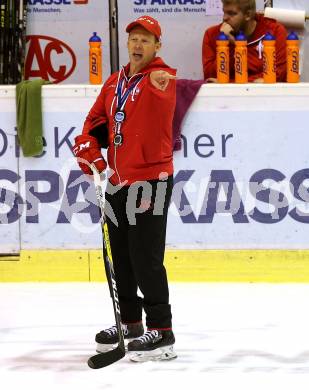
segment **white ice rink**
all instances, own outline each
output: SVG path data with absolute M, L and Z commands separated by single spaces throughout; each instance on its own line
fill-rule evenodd
M 179 355 L 176 360 L 165 362 L 132 363 L 126 358 L 102 370 L 91 370 L 86 364 L 88 357 L 94 354 L 94 336 L 97 331 L 113 324 L 112 304 L 106 284 L 86 283 L 47 284 L 43 283 L 4 284 L 0 285 L 0 386 L 2 390 L 20 389 L 25 390 L 82 390 L 179 389 L 194 390 L 198 389 L 267 390 L 287 389 L 300 390 L 309 388 L 309 322 L 308 309 L 309 285 L 297 284 L 170 284 L 170 291 L 176 340 L 175 349 Z

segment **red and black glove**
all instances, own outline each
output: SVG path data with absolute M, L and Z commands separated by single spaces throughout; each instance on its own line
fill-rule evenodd
M 72 149 L 73 153 L 78 159 L 78 163 L 82 171 L 88 175 L 92 175 L 93 173 L 91 169 L 89 165 L 93 165 L 95 166 L 99 173 L 100 173 L 106 169 L 107 165 L 101 153 L 101 147 L 96 138 L 89 135 L 80 135 L 75 138 L 75 144 Z M 87 165 L 86 161 L 90 164 Z M 82 160 L 87 160 L 83 162 Z

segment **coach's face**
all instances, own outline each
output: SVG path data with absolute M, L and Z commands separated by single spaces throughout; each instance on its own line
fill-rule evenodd
M 152 61 L 153 58 L 155 57 L 161 46 L 161 43 L 156 40 L 155 36 L 143 28 L 138 26 L 132 29 L 129 34 L 127 44 L 130 63 L 131 67 L 135 68 L 135 72 L 139 71 Z

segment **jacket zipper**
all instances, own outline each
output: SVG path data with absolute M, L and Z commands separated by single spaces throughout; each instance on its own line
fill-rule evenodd
M 119 183 L 120 185 L 122 181 L 121 180 L 117 166 L 117 145 L 114 145 L 114 164 L 115 170 Z M 138 73 L 132 76 L 128 79 L 126 76 L 124 70 L 123 72 L 124 76 L 126 79 L 126 80 L 128 84 L 131 80 L 133 78 L 138 75 L 142 75 L 142 73 Z M 120 78 L 120 72 L 119 74 L 116 89 L 117 89 Z M 111 107 L 111 112 L 113 106 L 114 100 L 113 101 Z M 133 91 L 134 91 L 136 87 L 139 83 L 140 82 L 138 82 Z M 141 81 L 143 77 L 142 77 L 140 81 Z
M 115 170 L 119 183 L 120 184 L 121 184 L 121 180 L 118 169 L 117 168 L 117 145 L 114 145 L 114 164 Z

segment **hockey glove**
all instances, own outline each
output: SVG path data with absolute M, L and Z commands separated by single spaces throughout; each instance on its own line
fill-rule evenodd
M 85 174 L 92 175 L 93 173 L 91 169 L 90 165 L 94 165 L 98 171 L 100 173 L 106 169 L 107 165 L 101 153 L 101 147 L 98 142 L 96 138 L 88 135 L 80 135 L 75 138 L 75 144 L 72 149 L 73 153 L 77 157 L 79 165 L 81 169 Z

